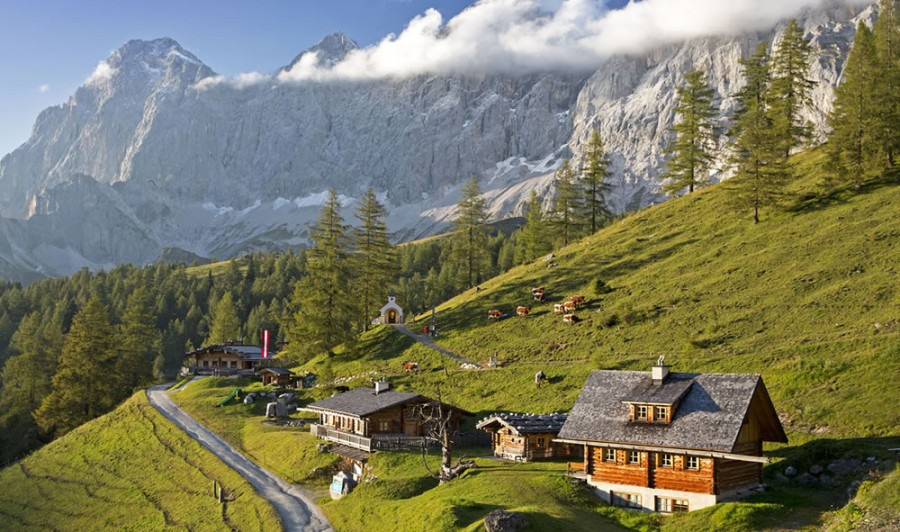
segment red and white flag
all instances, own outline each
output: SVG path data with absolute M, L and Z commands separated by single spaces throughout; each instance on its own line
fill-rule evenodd
M 269 330 L 262 330 L 262 358 L 268 358 L 269 336 Z

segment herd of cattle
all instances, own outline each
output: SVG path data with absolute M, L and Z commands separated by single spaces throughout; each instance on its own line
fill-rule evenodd
M 584 295 L 574 295 L 568 300 L 559 304 L 554 304 L 553 310 L 555 314 L 559 314 L 563 315 L 563 323 L 575 323 L 579 321 L 575 311 L 587 301 Z M 532 297 L 534 301 L 543 302 L 545 297 L 545 292 L 543 287 L 532 288 Z M 499 309 L 492 309 L 488 311 L 488 318 L 492 320 L 504 319 L 507 315 Z M 530 314 L 531 308 L 524 306 L 518 306 L 515 313 L 519 316 L 526 316 Z

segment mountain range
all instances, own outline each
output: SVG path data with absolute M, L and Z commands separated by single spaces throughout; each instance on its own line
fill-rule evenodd
M 368 81 L 294 82 L 276 74 L 223 78 L 172 39 L 132 40 L 111 54 L 64 104 L 46 109 L 37 117 L 30 140 L 0 161 L 0 277 L 24 281 L 126 263 L 147 264 L 163 254 L 227 258 L 255 249 L 274 249 L 305 244 L 308 224 L 317 217 L 328 188 L 337 189 L 349 219 L 357 199 L 371 186 L 389 208 L 388 224 L 398 242 L 440 232 L 452 218 L 462 183 L 476 175 L 494 219 L 518 214 L 532 189 L 552 202 L 553 174 L 564 158 L 577 157 L 592 131 L 599 127 L 612 163 L 610 206 L 619 213 L 662 201 L 660 176 L 674 115 L 675 91 L 691 67 L 704 69 L 717 97 L 721 130 L 727 130 L 741 82 L 741 60 L 762 41 L 778 42 L 784 23 L 766 32 L 696 39 L 641 55 L 609 57 L 591 73 L 507 75 L 433 75 Z M 806 115 L 820 139 L 858 20 L 873 20 L 875 10 L 836 6 L 806 11 L 797 18 L 814 48 L 811 76 L 817 81 Z M 284 73 L 305 57 L 326 65 L 335 64 L 358 46 L 345 34 L 333 34 L 280 69 Z M 713 181 L 728 177 L 724 135 Z

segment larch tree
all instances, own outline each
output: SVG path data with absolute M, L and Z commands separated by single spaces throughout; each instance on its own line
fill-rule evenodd
M 480 190 L 477 179 L 473 176 L 463 188 L 461 200 L 457 205 L 457 210 L 454 222 L 454 241 L 452 254 L 454 261 L 461 266 L 459 271 L 463 277 L 466 288 L 473 288 L 479 281 L 482 272 L 489 264 L 490 259 L 487 253 L 487 237 L 485 229 L 488 217 L 486 202 L 480 195 Z
M 124 399 L 136 389 L 148 385 L 154 380 L 153 365 L 161 350 L 162 335 L 155 325 L 156 319 L 150 294 L 145 288 L 139 287 L 128 299 L 121 324 L 118 328 L 118 354 L 116 376 L 120 390 L 120 398 Z
M 580 225 L 578 221 L 582 208 L 581 196 L 575 174 L 568 159 L 564 159 L 560 167 L 555 174 L 556 180 L 556 192 L 551 210 L 551 225 L 554 229 L 554 238 L 563 246 L 567 245 L 575 240 L 579 234 Z
M 599 130 L 595 129 L 592 133 L 591 137 L 585 148 L 581 178 L 581 186 L 584 194 L 585 226 L 590 228 L 590 234 L 594 233 L 612 217 L 607 205 L 605 195 L 609 187 L 605 180 L 612 175 L 610 165 Z
M 285 328 L 288 332 L 289 352 L 296 358 L 303 358 L 322 353 L 332 354 L 332 348 L 354 337 L 352 328 L 354 307 L 351 290 L 352 279 L 349 258 L 349 230 L 340 214 L 341 207 L 336 191 L 331 189 L 322 211 L 315 224 L 309 228 L 311 246 L 307 253 L 307 274 L 296 283 L 291 299 L 292 315 Z
M 212 318 L 209 335 L 206 342 L 207 345 L 216 344 L 222 344 L 229 341 L 238 339 L 241 335 L 241 323 L 238 317 L 236 308 L 231 291 L 226 291 L 218 301 L 215 306 Z
M 810 71 L 810 59 L 812 51 L 810 43 L 805 37 L 803 29 L 797 24 L 796 20 L 791 19 L 786 26 L 780 42 L 771 59 L 771 74 L 769 104 L 771 112 L 773 133 L 777 136 L 785 158 L 789 156 L 792 149 L 804 145 L 809 135 L 808 129 L 801 117 L 801 110 L 810 103 L 811 92 L 816 82 L 809 79 Z
M 878 16 L 873 29 L 874 45 L 877 54 L 878 68 L 873 96 L 877 110 L 875 125 L 878 144 L 885 162 L 884 166 L 888 171 L 894 168 L 897 150 L 900 150 L 900 132 L 897 127 L 900 122 L 900 3 L 896 0 L 880 0 Z
M 367 330 L 379 301 L 383 301 L 387 294 L 387 288 L 391 283 L 395 269 L 395 250 L 389 239 L 385 218 L 387 214 L 385 207 L 378 201 L 374 191 L 370 188 L 361 201 L 355 215 L 360 224 L 354 232 L 356 254 L 354 262 L 354 290 L 357 295 L 356 299 L 360 306 L 361 330 Z
M 829 117 L 831 132 L 826 148 L 834 175 L 833 183 L 852 183 L 856 189 L 860 189 L 865 178 L 879 174 L 884 165 L 877 139 L 879 110 L 876 104 L 877 60 L 873 34 L 865 23 L 859 22 L 852 48 L 843 71 L 841 82 L 835 90 L 836 95 L 833 109 Z
M 106 306 L 95 295 L 75 315 L 69 332 L 65 338 L 56 372 L 52 379 L 52 390 L 35 413 L 35 420 L 43 430 L 58 437 L 88 421 L 111 410 L 116 403 L 115 396 L 104 382 L 114 375 L 116 357 L 114 329 Z
M 740 101 L 732 134 L 735 138 L 731 160 L 734 167 L 734 176 L 726 182 L 740 208 L 752 208 L 754 225 L 760 222 L 759 212 L 762 208 L 776 205 L 780 199 L 787 176 L 786 162 L 782 144 L 772 131 L 773 125 L 769 104 L 769 83 L 770 67 L 766 43 L 761 43 L 755 53 L 750 57 L 741 61 L 746 82 L 739 95 Z
M 535 191 L 531 191 L 530 197 L 526 205 L 526 223 L 520 229 L 516 245 L 515 262 L 519 264 L 530 262 L 548 253 L 551 247 L 547 237 L 547 231 L 546 222 L 542 208 L 542 201 Z
M 708 85 L 703 70 L 693 69 L 685 74 L 684 84 L 677 89 L 675 110 L 676 120 L 671 130 L 674 135 L 673 142 L 667 147 L 666 154 L 670 156 L 666 164 L 666 170 L 661 178 L 669 180 L 661 190 L 671 196 L 687 188 L 689 193 L 709 183 L 709 170 L 714 157 L 713 151 L 716 145 L 715 117 L 716 110 L 713 104 L 714 92 Z

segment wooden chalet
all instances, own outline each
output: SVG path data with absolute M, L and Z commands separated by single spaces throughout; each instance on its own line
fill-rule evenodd
M 311 425 L 311 432 L 321 438 L 348 447 L 364 451 L 387 450 L 421 443 L 426 429 L 420 410 L 439 404 L 434 400 L 416 393 L 391 391 L 387 382 L 376 382 L 376 388 L 358 388 L 308 405 L 305 410 L 319 414 L 319 423 Z M 451 413 L 451 432 L 458 431 L 460 416 L 469 416 L 473 414 L 447 404 L 440 404 L 444 411 Z
M 566 414 L 541 414 L 497 413 L 486 418 L 477 423 L 476 427 L 490 433 L 494 455 L 502 458 L 521 461 L 528 461 L 544 459 L 580 457 L 584 446 L 554 441 L 566 420 Z
M 185 354 L 185 364 L 192 373 L 239 374 L 252 375 L 267 363 L 268 359 L 262 358 L 262 350 L 261 346 L 245 345 L 237 343 L 211 345 Z
M 650 373 L 633 371 L 593 371 L 558 436 L 556 441 L 584 445 L 584 477 L 603 499 L 614 505 L 666 513 L 704 508 L 725 500 L 732 500 L 757 490 L 762 484 L 762 468 L 767 459 L 762 456 L 762 441 L 787 443 L 787 438 L 760 375 L 671 373 L 661 360 Z
M 282 368 L 272 367 L 268 367 L 258 370 L 255 374 L 261 378 L 264 386 L 270 385 L 279 386 L 289 386 L 291 382 L 292 371 Z

